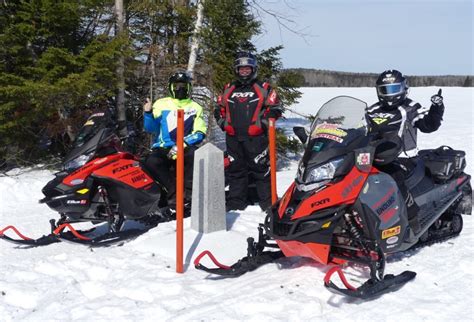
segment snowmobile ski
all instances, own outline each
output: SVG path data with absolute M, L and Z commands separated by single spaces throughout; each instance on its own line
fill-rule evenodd
M 373 299 L 389 292 L 396 291 L 411 280 L 415 278 L 416 273 L 411 271 L 405 271 L 398 275 L 386 274 L 383 279 L 371 278 L 359 287 L 357 288 L 348 283 L 340 267 L 339 266 L 335 266 L 328 271 L 324 279 L 324 286 L 334 293 L 364 300 Z M 335 272 L 337 272 L 346 289 L 341 288 L 334 284 L 330 279 Z
M 0 231 L 0 239 L 23 246 L 36 247 L 41 246 L 45 246 L 53 243 L 60 242 L 57 236 L 53 234 L 45 235 L 37 239 L 33 239 L 26 236 L 21 233 L 13 226 L 8 226 L 1 230 Z M 8 236 L 3 233 L 9 230 L 14 231 L 21 239 L 16 239 Z
M 195 268 L 209 273 L 227 277 L 238 277 L 246 273 L 254 270 L 264 265 L 272 262 L 284 256 L 283 251 L 262 251 L 266 247 L 278 248 L 277 246 L 266 242 L 267 236 L 263 234 L 263 228 L 259 226 L 259 238 L 258 242 L 254 242 L 254 238 L 250 237 L 247 240 L 248 246 L 247 251 L 247 255 L 231 266 L 227 266 L 219 263 L 209 251 L 204 251 L 199 255 L 196 258 L 194 262 Z M 206 254 L 218 268 L 209 268 L 201 264 L 200 261 Z
M 68 222 L 56 225 L 55 220 L 54 219 L 50 220 L 51 228 L 51 233 L 43 236 L 37 239 L 33 239 L 26 236 L 21 233 L 13 226 L 9 226 L 1 230 L 0 231 L 0 239 L 22 246 L 32 247 L 45 246 L 62 241 L 85 245 L 92 247 L 99 247 L 110 246 L 117 243 L 135 238 L 151 229 L 155 227 L 161 222 L 169 220 L 156 216 L 156 219 L 144 221 L 140 220 L 145 224 L 143 228 L 138 229 L 138 228 L 116 231 L 110 230 L 106 233 L 92 237 L 91 235 L 97 228 L 93 228 L 86 230 L 77 230 Z M 17 239 L 4 235 L 7 230 L 11 230 L 17 234 L 20 238 Z M 67 228 L 70 231 L 63 231 Z

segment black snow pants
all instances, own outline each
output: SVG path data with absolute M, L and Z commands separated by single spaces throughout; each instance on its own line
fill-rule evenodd
M 171 148 L 155 148 L 147 158 L 145 162 L 146 169 L 149 171 L 151 176 L 165 187 L 167 191 L 168 206 L 174 210 L 176 207 L 176 161 L 168 159 L 167 155 L 170 149 Z M 191 146 L 185 148 L 184 153 L 184 184 L 185 190 L 184 201 L 185 207 L 190 206 L 192 195 L 192 182 L 194 158 L 194 153 L 197 147 Z
M 260 207 L 265 211 L 271 204 L 271 196 L 268 139 L 266 135 L 254 136 L 249 136 L 243 139 L 238 139 L 237 137 L 226 135 L 226 146 L 228 154 L 231 159 L 231 162 L 227 170 L 227 174 L 229 183 L 229 194 L 226 203 L 227 210 L 238 209 L 246 209 L 248 197 L 249 174 L 255 182 Z

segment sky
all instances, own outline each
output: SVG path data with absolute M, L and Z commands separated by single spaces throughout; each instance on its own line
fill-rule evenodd
M 262 9 L 254 13 L 259 14 L 263 22 L 263 33 L 253 39 L 258 51 L 282 44 L 285 48 L 280 52 L 284 68 L 310 68 L 354 72 L 363 72 L 380 73 L 387 69 L 397 69 L 408 75 L 473 75 L 473 22 L 474 0 L 281 0 L 262 0 L 257 2 L 266 10 L 271 10 L 295 22 L 285 22 L 291 29 L 308 35 L 303 37 L 287 30 L 277 22 L 273 16 L 264 13 Z

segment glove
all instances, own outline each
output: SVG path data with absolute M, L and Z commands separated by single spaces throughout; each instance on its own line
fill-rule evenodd
M 225 120 L 224 117 L 223 119 L 220 113 L 220 108 L 218 107 L 214 109 L 214 117 L 218 126 L 223 130 L 224 130 L 224 126 Z
M 215 107 L 217 108 L 214 108 L 213 114 L 216 121 L 218 122 L 221 118 L 220 107 Z
M 283 112 L 279 109 L 274 108 L 269 110 L 266 116 L 268 118 L 272 118 L 277 119 L 281 117 L 282 113 Z
M 176 160 L 177 158 L 177 147 L 176 145 L 172 147 L 169 151 L 167 155 L 168 159 L 172 160 Z
M 442 93 L 442 89 L 439 89 L 438 93 L 432 96 L 431 99 L 432 104 L 436 106 L 442 106 L 443 104 L 443 96 L 441 96 Z
M 146 112 L 151 112 L 152 110 L 152 104 L 149 98 L 146 98 L 146 102 L 143 107 L 145 113 Z

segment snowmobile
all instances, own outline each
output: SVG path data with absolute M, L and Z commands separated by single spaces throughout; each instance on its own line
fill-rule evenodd
M 463 172 L 465 164 L 464 151 L 456 151 L 446 147 L 420 151 L 414 168 L 406 179 L 406 184 L 419 208 L 416 218 L 418 225 L 414 225 L 408 218 L 406 203 L 393 178 L 377 169 L 377 165 L 387 164 L 395 160 L 402 148 L 397 133 L 370 133 L 365 117 L 366 102 L 347 96 L 339 96 L 329 101 L 322 106 L 311 126 L 309 135 L 302 127 L 294 128 L 294 132 L 306 146 L 304 154 L 299 164 L 295 180 L 280 199 L 268 210 L 264 223 L 259 225 L 259 235 L 257 243 L 249 237 L 247 255 L 230 267 L 219 263 L 209 251 L 202 252 L 194 261 L 195 268 L 214 274 L 230 277 L 236 277 L 282 257 L 298 256 L 311 258 L 318 262 L 331 266 L 324 279 L 324 285 L 333 292 L 347 296 L 362 299 L 374 298 L 398 289 L 416 276 L 415 272 L 405 271 L 398 275 L 384 274 L 387 256 L 437 242 L 459 235 L 463 226 L 462 214 L 472 214 L 472 192 L 470 184 L 470 176 Z M 340 267 L 349 263 L 370 267 L 370 278 L 358 288 L 348 283 Z M 201 259 L 207 254 L 218 268 L 210 268 L 201 264 Z M 334 272 L 338 274 L 344 287 L 339 286 L 330 279 Z M 383 150 L 377 149 L 385 143 Z
M 73 148 L 66 157 L 63 166 L 63 170 L 55 174 L 55 178 L 48 182 L 42 190 L 45 197 L 39 201 L 60 214 L 60 220 L 51 219 L 51 233 L 38 239 L 32 239 L 23 235 L 12 225 L 0 231 L 0 238 L 22 245 L 31 246 L 43 246 L 63 240 L 95 246 L 107 245 L 135 237 L 154 227 L 159 223 L 167 219 L 160 210 L 163 204 L 165 188 L 151 177 L 138 157 L 123 150 L 121 141 L 117 134 L 117 126 L 110 112 L 96 113 L 90 116 L 81 129 L 73 144 Z M 78 222 L 107 223 L 107 229 L 97 236 L 99 230 L 95 228 L 85 231 L 78 231 L 71 225 Z M 11 229 L 22 239 L 16 239 L 6 236 L 5 232 Z M 124 225 L 127 219 L 136 221 L 136 225 Z M 130 229 L 125 229 L 125 226 L 134 226 Z

